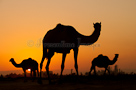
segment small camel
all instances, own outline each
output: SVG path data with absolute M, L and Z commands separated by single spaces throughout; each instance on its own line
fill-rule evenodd
M 104 67 L 105 69 L 104 75 L 106 73 L 106 69 L 110 75 L 110 71 L 107 69 L 109 65 L 112 65 L 116 62 L 119 55 L 120 54 L 115 54 L 115 56 L 113 60 L 110 60 L 107 56 L 103 56 L 101 53 L 98 57 L 94 58 L 92 62 L 92 66 L 90 70 L 89 74 L 91 74 L 91 71 L 94 70 L 94 74 L 96 74 L 95 66 L 100 67 Z
M 33 71 L 33 76 L 36 77 L 36 71 L 37 69 L 38 77 L 39 77 L 38 65 L 37 61 L 36 61 L 31 58 L 26 59 L 24 60 L 19 64 L 17 64 L 14 60 L 14 58 L 11 58 L 10 61 L 14 66 L 18 68 L 22 68 L 24 72 L 24 76 L 26 79 L 26 71 L 27 69 L 31 69 L 31 76 L 32 78 L 32 73 Z

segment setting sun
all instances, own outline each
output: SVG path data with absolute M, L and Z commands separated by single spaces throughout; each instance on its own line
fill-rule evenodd
M 28 71 L 31 71 L 31 69 L 28 69 Z

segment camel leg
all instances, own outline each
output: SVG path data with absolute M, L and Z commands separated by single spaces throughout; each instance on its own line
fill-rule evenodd
M 64 70 L 64 66 L 66 54 L 64 52 L 63 54 L 61 67 L 61 73 L 60 78 L 61 78 L 63 70 Z
M 77 58 L 78 52 L 78 48 L 77 48 L 75 49 L 74 50 L 74 56 L 75 64 L 75 68 L 78 76 L 78 71 Z
M 37 72 L 39 78 L 39 70 L 37 68 Z
M 33 74 L 34 78 L 33 76 L 33 82 L 35 80 L 36 76 L 36 72 L 37 71 L 33 70 Z
M 51 58 L 54 54 L 54 53 L 49 51 L 48 62 L 47 60 L 46 69 L 48 77 L 49 83 L 51 83 L 51 80 L 49 74 L 49 66 Z
M 48 77 L 49 83 L 51 83 L 50 77 L 49 74 L 49 68 L 50 60 L 52 59 L 48 59 L 46 67 L 46 69 Z
M 26 77 L 26 70 L 23 69 L 24 73 L 24 82 L 27 82 Z
M 107 70 L 110 76 L 110 72 L 107 68 Z
M 43 56 L 40 64 L 40 78 L 38 79 L 38 83 L 41 84 L 42 84 L 41 76 L 42 70 L 43 62 L 45 58 L 47 53 L 45 54 L 43 49 Z M 38 68 L 37 69 L 38 75 L 39 75 Z M 38 76 L 38 77 L 39 77 L 39 76 Z
M 90 76 L 93 69 L 94 69 L 92 65 L 92 68 L 91 66 L 89 74 Z
M 42 62 L 41 60 L 40 67 L 40 80 L 41 78 L 41 72 L 43 64 L 44 58 L 45 60 L 45 54 L 43 52 Z
M 94 66 L 93 70 L 94 68 L 94 75 L 96 75 L 96 70 Z
M 106 73 L 107 67 L 106 67 L 104 72 L 104 76 Z
M 32 79 L 32 69 L 30 75 L 31 77 Z
M 24 69 L 24 76 L 26 79 L 26 71 Z
M 46 56 L 44 52 L 44 49 L 43 51 L 43 55 L 40 65 L 40 77 L 38 81 L 39 84 L 42 84 L 41 78 L 41 74 L 42 70 L 43 62 Z M 38 70 L 38 69 L 37 68 L 37 70 Z M 38 73 L 39 73 L 39 72 L 38 71 Z
M 33 73 L 34 79 L 36 76 L 36 71 L 34 69 Z

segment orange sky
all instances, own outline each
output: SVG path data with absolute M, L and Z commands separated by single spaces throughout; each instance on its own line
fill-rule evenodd
M 116 64 L 123 70 L 130 69 L 130 71 L 134 71 L 136 68 L 136 47 L 135 49 L 136 43 L 136 14 L 135 9 L 136 11 L 136 0 L 78 0 L 22 0 L 0 0 L 0 13 L 1 11 L 0 18 L 0 42 L 1 40 L 0 49 L 0 71 L 11 70 L 15 70 L 16 68 L 9 61 L 10 58 L 13 57 L 17 63 L 20 63 L 22 60 L 30 57 L 36 60 L 40 63 L 42 56 L 42 47 L 40 42 L 48 30 L 55 28 L 56 24 L 61 23 L 65 25 L 70 25 L 74 27 L 78 32 L 84 35 L 88 35 L 92 34 L 93 30 L 93 23 L 98 22 L 102 22 L 101 34 L 98 40 L 95 44 L 101 46 L 93 48 L 92 46 L 81 46 L 79 49 L 78 62 L 79 68 L 79 72 L 85 71 L 89 71 L 91 64 L 92 59 L 102 53 L 103 54 L 109 56 L 110 59 L 113 59 L 115 53 L 120 53 L 119 58 Z M 62 54 L 55 54 L 51 62 L 50 66 L 50 70 L 60 70 L 61 64 Z M 74 63 L 73 52 L 71 49 L 71 53 L 67 56 L 65 64 L 65 69 L 74 69 Z M 28 45 L 29 41 L 33 41 L 33 45 Z M 44 66 L 47 64 L 45 59 Z M 45 68 L 42 69 L 45 70 Z

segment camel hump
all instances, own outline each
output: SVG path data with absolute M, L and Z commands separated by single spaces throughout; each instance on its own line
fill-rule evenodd
M 28 60 L 32 60 L 32 58 L 28 58 Z
M 29 61 L 37 63 L 36 60 L 32 59 L 33 58 L 28 58 Z
M 97 56 L 99 57 L 104 56 L 101 54 L 99 55 Z
M 62 26 L 62 24 L 60 23 L 58 23 L 57 26 Z
M 110 59 L 106 56 L 103 56 L 101 53 L 100 55 L 98 55 L 97 59 L 102 60 Z
M 99 58 L 99 59 L 103 57 L 103 55 L 101 53 L 100 56 L 99 54 L 97 58 Z
M 56 24 L 58 25 L 54 28 L 59 29 L 63 27 L 63 25 L 59 23 L 60 24 Z

